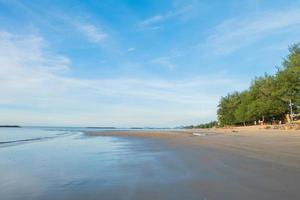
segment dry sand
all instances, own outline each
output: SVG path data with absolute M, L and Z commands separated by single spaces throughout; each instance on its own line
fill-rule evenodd
M 156 140 L 175 152 L 178 158 L 178 164 L 197 178 L 184 184 L 174 183 L 174 190 L 184 187 L 189 188 L 189 192 L 194 193 L 196 197 L 201 195 L 201 199 L 300 199 L 300 131 L 266 130 L 259 127 L 241 128 L 217 129 L 210 129 L 202 130 L 198 129 L 174 131 L 119 131 L 89 132 L 85 134 L 92 136 L 140 137 L 143 138 L 150 138 Z M 194 136 L 193 133 L 201 133 L 202 136 Z

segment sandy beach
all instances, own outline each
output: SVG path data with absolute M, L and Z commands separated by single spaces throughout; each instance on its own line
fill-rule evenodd
M 272 130 L 266 130 L 259 127 L 252 127 L 248 128 L 240 127 L 241 128 L 217 129 L 210 129 L 204 130 L 196 129 L 169 131 L 114 131 L 86 132 L 85 134 L 89 136 L 107 136 L 131 138 L 131 137 L 149 139 L 156 141 L 174 152 L 177 158 L 176 166 L 170 166 L 170 169 L 179 167 L 196 178 L 181 183 L 177 182 L 170 186 L 170 185 L 154 189 L 157 193 L 155 197 L 160 198 L 162 194 L 173 191 L 177 191 L 188 192 L 194 195 L 195 199 L 228 199 L 300 199 L 300 193 L 299 189 L 300 179 L 300 131 Z M 138 196 L 147 199 L 145 195 Z M 148 189 L 141 188 L 143 191 Z

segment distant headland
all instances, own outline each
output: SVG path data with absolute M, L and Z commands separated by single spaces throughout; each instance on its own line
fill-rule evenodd
M 87 127 L 85 128 L 92 129 L 116 129 L 116 127 Z
M 21 126 L 17 125 L 0 125 L 0 128 L 21 128 Z

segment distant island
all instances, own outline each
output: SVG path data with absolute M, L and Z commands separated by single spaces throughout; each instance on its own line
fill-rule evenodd
M 116 127 L 87 127 L 85 128 L 92 129 L 116 129 Z
M 0 128 L 21 128 L 21 126 L 17 125 L 0 125 Z
M 147 129 L 152 130 L 158 130 L 167 129 L 171 129 L 166 127 L 161 128 L 155 127 L 131 127 L 128 129 L 139 130 L 143 130 Z

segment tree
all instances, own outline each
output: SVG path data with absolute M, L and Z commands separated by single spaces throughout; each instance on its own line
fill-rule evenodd
M 218 112 L 218 119 L 221 125 L 232 125 L 236 123 L 237 123 L 237 121 L 234 114 L 236 110 L 240 103 L 240 94 L 237 92 L 233 92 L 235 93 L 229 94 L 225 97 L 222 97 L 218 106 L 219 107 Z
M 235 118 L 237 123 L 243 123 L 244 127 L 246 124 L 246 122 L 250 121 L 250 117 L 248 115 L 248 111 L 249 97 L 249 92 L 247 91 L 245 91 L 240 94 L 240 103 L 237 107 L 234 114 Z
M 286 110 L 287 108 L 284 102 L 281 98 L 276 92 L 277 88 L 277 85 L 275 77 L 266 74 L 262 77 L 259 77 L 255 79 L 249 89 L 250 100 L 249 101 L 248 117 L 251 119 L 262 119 L 262 120 L 266 118 L 268 119 L 273 118 L 273 117 L 282 115 Z
M 300 104 L 300 49 L 299 44 L 293 44 L 289 49 L 290 54 L 286 58 L 283 63 L 283 68 L 277 72 L 276 77 L 278 85 L 278 89 L 277 93 L 286 104 L 291 100 L 291 101 L 297 103 L 295 104 Z
M 300 48 L 298 43 L 289 47 L 289 54 L 283 62 L 281 67 L 275 75 L 270 75 L 266 74 L 263 76 L 255 78 L 248 90 L 241 93 L 237 92 L 230 93 L 226 96 L 221 98 L 218 108 L 218 119 L 221 125 L 245 124 L 248 122 L 260 119 L 270 120 L 274 118 L 282 118 L 289 112 L 288 105 L 290 100 L 295 104 L 294 109 L 300 113 Z

